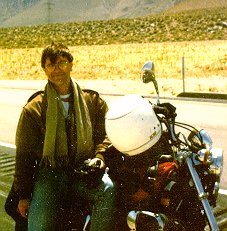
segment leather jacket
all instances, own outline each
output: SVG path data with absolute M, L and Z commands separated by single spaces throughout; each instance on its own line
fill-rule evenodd
M 17 193 L 20 199 L 30 198 L 31 196 L 35 173 L 39 166 L 39 163 L 42 157 L 42 153 L 45 136 L 45 129 L 47 104 L 47 100 L 45 91 L 38 91 L 30 97 L 27 103 L 23 108 L 18 124 L 16 135 L 16 160 L 14 184 L 16 193 Z M 88 107 L 93 130 L 94 154 L 88 158 L 98 157 L 104 160 L 104 153 L 110 143 L 106 137 L 105 128 L 105 115 L 108 109 L 106 102 L 102 100 L 97 92 L 90 90 L 82 90 L 86 102 Z M 69 149 L 68 154 L 72 159 L 76 153 L 76 139 L 75 128 L 76 124 L 70 121 L 70 112 L 69 115 L 69 119 L 66 119 L 66 123 L 68 139 L 68 145 Z M 70 167 L 74 168 L 81 160 L 81 162 L 85 160 L 81 156 L 76 164 L 75 161 L 70 161 Z

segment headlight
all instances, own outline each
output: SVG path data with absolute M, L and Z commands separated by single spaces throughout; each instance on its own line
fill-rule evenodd
M 220 148 L 212 148 L 210 151 L 210 159 L 211 163 L 210 166 L 209 170 L 210 168 L 210 173 L 216 175 L 218 183 L 219 182 L 220 182 L 221 175 L 223 170 L 223 150 Z
M 201 163 L 205 164 L 209 166 L 209 173 L 215 175 L 216 175 L 217 178 L 216 178 L 218 182 L 220 182 L 220 178 L 223 170 L 223 150 L 220 148 L 214 147 L 209 150 L 210 149 L 202 149 L 198 151 L 196 158 Z
M 206 180 L 207 185 L 210 185 L 210 182 L 213 186 L 213 187 L 212 191 L 209 190 L 210 186 L 209 188 L 208 186 L 210 202 L 214 205 L 212 206 L 216 206 L 216 201 L 218 194 L 220 185 L 220 181 L 223 170 L 223 150 L 220 148 L 215 148 L 210 148 L 210 150 L 206 149 L 201 149 L 197 154 L 196 158 L 198 162 L 198 164 L 201 163 L 205 165 L 203 166 L 207 166 L 206 171 L 208 175 L 207 176 L 207 182 Z
M 196 129 L 192 131 L 191 132 L 188 137 L 188 139 L 194 147 L 198 148 L 199 149 L 207 148 L 208 150 L 211 146 L 212 148 L 212 142 L 213 144 L 212 140 L 207 132 L 203 129 L 199 130 Z

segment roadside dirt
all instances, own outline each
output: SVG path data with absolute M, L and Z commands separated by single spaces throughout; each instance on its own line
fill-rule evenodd
M 159 87 L 160 97 L 166 97 L 175 96 L 179 94 L 184 91 L 189 92 L 219 93 L 226 94 L 227 92 L 227 78 L 221 77 L 216 77 L 212 79 L 205 78 L 197 79 L 199 78 L 192 79 L 194 78 L 186 79 L 183 83 L 183 79 L 171 79 L 163 78 L 157 79 Z M 101 93 L 122 94 L 129 94 L 152 95 L 156 95 L 155 89 L 152 83 L 144 84 L 138 77 L 138 80 L 125 80 L 121 79 L 115 80 L 100 80 L 102 79 L 94 80 L 77 80 L 81 87 L 95 90 Z

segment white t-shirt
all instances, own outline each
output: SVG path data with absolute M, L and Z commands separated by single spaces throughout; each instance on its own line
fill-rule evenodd
M 71 93 L 70 94 L 64 95 L 60 95 L 60 98 L 62 102 L 64 109 L 64 117 L 67 118 L 68 117 L 69 107 L 69 102 L 67 101 L 66 100 L 70 97 Z

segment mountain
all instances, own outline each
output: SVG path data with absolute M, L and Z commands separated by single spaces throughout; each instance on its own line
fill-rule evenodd
M 3 9 L 0 17 L 1 27 L 25 26 L 32 25 L 36 25 L 50 23 L 75 22 L 99 20 L 105 20 L 123 18 L 130 18 L 159 13 L 185 0 L 63 0 L 0 0 L 0 7 Z
M 0 28 L 0 48 L 23 48 L 42 47 L 51 42 L 51 41 L 67 43 L 68 46 L 84 46 L 115 44 L 143 43 L 160 42 L 196 41 L 215 40 L 227 40 L 227 7 L 223 7 L 221 8 L 214 8 L 194 10 L 189 10 L 177 13 L 165 13 L 133 18 L 125 18 L 110 20 L 89 21 L 62 23 L 53 23 L 29 26 L 11 27 L 4 27 Z
M 2 22 L 12 17 L 13 17 L 20 12 L 24 11 L 25 9 L 29 8 L 38 2 L 40 0 L 0 0 L 0 5 L 1 11 L 0 18 L 0 22 Z
M 106 20 L 124 18 L 133 18 L 141 16 L 151 15 L 161 13 L 176 13 L 189 10 L 223 7 L 227 7 L 227 0 L 151 0 L 63 0 L 0 0 L 1 13 L 0 16 L 0 27 L 7 27 L 22 26 L 37 25 L 51 23 L 79 22 L 83 21 Z
M 189 10 L 212 8 L 223 7 L 227 7 L 227 0 L 147 0 L 63 0 L 0 0 L 1 13 L 0 18 L 1 27 L 27 26 L 32 25 L 37 25 L 51 23 L 80 22 L 83 21 L 106 20 L 124 18 L 133 18 L 141 16 L 151 15 L 161 13 L 176 13 Z
M 184 0 L 186 1 L 181 1 L 180 3 L 173 6 L 174 7 L 169 7 L 166 11 L 166 12 L 171 13 L 178 13 L 180 12 L 194 10 L 199 9 L 203 9 L 218 8 L 227 7 L 227 0 L 191 0 Z

